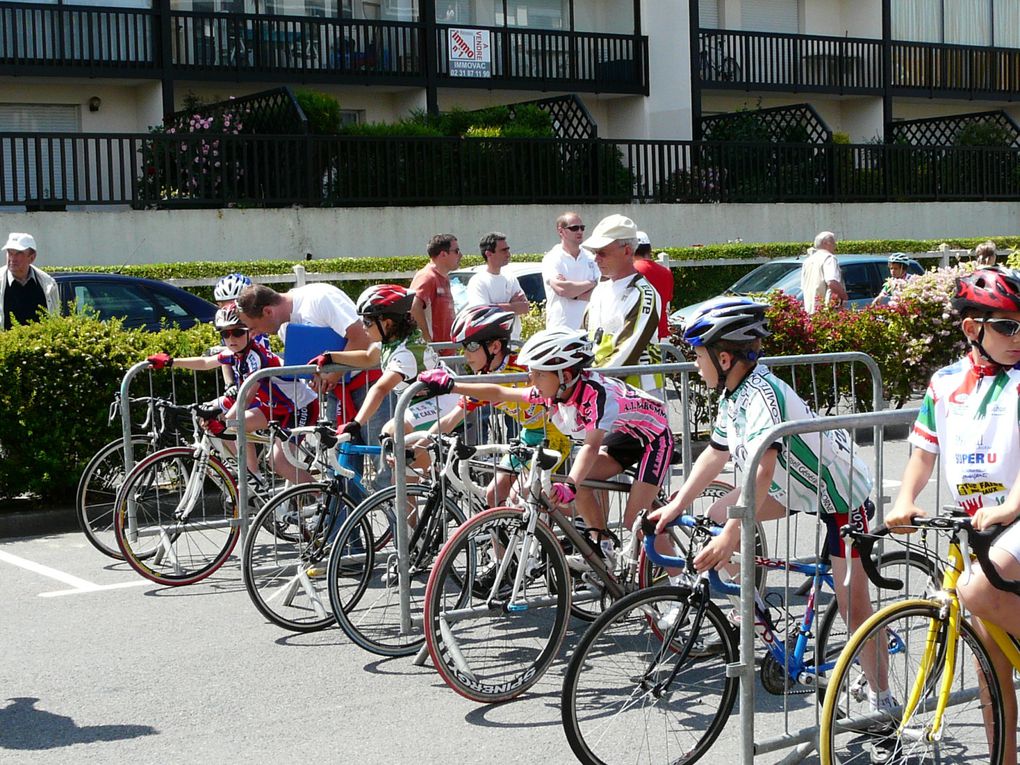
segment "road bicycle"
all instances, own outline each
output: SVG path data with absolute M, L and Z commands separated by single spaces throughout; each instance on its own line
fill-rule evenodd
M 675 523 L 690 530 L 690 545 L 677 556 L 664 556 L 655 550 L 654 525 L 646 521 L 644 553 L 659 565 L 684 572 L 680 585 L 639 590 L 614 603 L 583 635 L 572 656 L 565 675 L 561 700 L 562 724 L 576 758 L 587 764 L 693 762 L 704 756 L 721 733 L 733 709 L 738 690 L 738 678 L 727 674 L 727 666 L 738 661 L 738 626 L 712 598 L 712 592 L 739 599 L 739 587 L 713 571 L 694 574 L 690 562 L 698 550 L 722 529 L 703 517 L 683 515 Z M 761 684 L 770 693 L 780 695 L 801 692 L 817 694 L 842 647 L 835 597 L 830 597 L 818 620 L 819 595 L 834 592 L 829 562 L 756 558 L 756 565 L 803 575 L 810 582 L 802 615 L 793 616 L 790 603 L 781 604 L 755 591 L 754 630 L 758 643 L 766 649 L 758 670 Z M 924 587 L 932 575 L 926 563 L 898 555 L 885 558 L 877 564 L 886 573 L 906 571 Z
M 313 426 L 293 428 L 290 432 L 295 435 L 314 433 L 318 444 L 316 463 L 327 466 L 328 480 L 299 485 L 286 489 L 264 505 L 254 519 L 244 542 L 241 559 L 244 585 L 255 606 L 267 619 L 284 628 L 300 632 L 309 632 L 326 628 L 335 622 L 326 587 L 326 567 L 333 542 L 344 522 L 355 510 L 356 499 L 369 493 L 355 467 L 354 457 L 379 456 L 383 447 L 349 443 L 349 436 L 336 436 L 335 429 L 326 421 Z M 335 453 L 335 457 L 328 456 L 327 450 Z M 361 597 L 356 591 L 351 597 Z
M 81 476 L 77 489 L 75 505 L 78 524 L 90 544 L 103 554 L 118 560 L 124 560 L 116 541 L 114 526 L 114 502 L 117 492 L 125 479 L 125 440 L 122 436 L 102 446 L 87 464 Z M 175 405 L 172 401 L 152 396 L 130 398 L 130 406 L 144 405 L 146 413 L 142 423 L 137 426 L 138 432 L 131 434 L 130 441 L 134 463 L 157 450 L 191 440 L 190 428 L 183 427 L 181 419 L 173 414 L 172 409 Z M 109 420 L 111 424 L 120 419 L 121 401 L 119 393 L 110 406 Z
M 221 566 L 232 552 L 240 534 L 240 513 L 236 480 L 237 461 L 224 444 L 235 436 L 225 433 L 215 436 L 199 426 L 199 421 L 212 419 L 220 414 L 220 408 L 192 405 L 169 407 L 170 411 L 191 416 L 196 441 L 191 445 L 163 449 L 140 460 L 127 476 L 116 496 L 114 526 L 117 543 L 124 558 L 135 571 L 154 582 L 170 586 L 193 584 L 207 577 Z M 252 478 L 248 512 L 256 512 L 271 498 L 272 490 Z M 270 422 L 269 439 L 290 437 L 276 422 Z
M 419 442 L 412 448 L 429 450 L 431 458 L 427 474 L 419 476 L 420 482 L 406 484 L 407 504 L 402 513 L 397 511 L 395 486 L 387 487 L 368 498 L 351 514 L 338 534 L 329 558 L 326 577 L 331 606 L 338 623 L 348 637 L 363 650 L 383 656 L 411 655 L 418 651 L 425 639 L 418 628 L 406 633 L 401 629 L 396 544 L 394 525 L 398 518 L 407 518 L 410 524 L 409 553 L 410 601 L 413 614 L 420 614 L 425 584 L 436 555 L 451 533 L 469 515 L 485 509 L 485 489 L 494 467 L 493 462 L 504 455 L 517 453 L 521 447 L 504 444 L 467 445 L 457 436 L 438 435 Z M 408 457 L 408 463 L 413 462 L 413 451 Z
M 820 757 L 822 763 L 910 762 L 1001 763 L 1005 737 L 1016 733 L 1006 729 L 1003 716 L 1003 700 L 988 651 L 965 616 L 955 587 L 962 576 L 969 576 L 972 550 L 991 584 L 1014 594 L 1020 594 L 1020 583 L 1003 581 L 987 556 L 1000 527 L 977 533 L 968 516 L 915 517 L 911 525 L 919 530 L 920 541 L 888 536 L 889 529 L 877 529 L 871 535 L 844 529 L 859 547 L 869 577 L 880 586 L 898 586 L 872 563 L 872 547 L 880 538 L 894 539 L 917 554 L 939 561 L 942 572 L 941 589 L 928 596 L 903 600 L 878 611 L 851 636 L 832 674 L 821 716 Z M 879 712 L 871 709 L 858 658 L 862 650 L 875 643 L 888 647 L 891 706 Z M 1020 672 L 1020 642 L 996 625 L 985 622 L 986 630 L 1016 670 Z M 943 557 L 929 538 L 948 539 L 948 553 Z
M 445 682 L 463 696 L 483 703 L 502 702 L 521 694 L 538 681 L 555 657 L 566 630 L 573 600 L 598 602 L 600 609 L 653 578 L 651 563 L 641 559 L 636 518 L 627 542 L 607 561 L 585 533 L 549 499 L 551 487 L 550 469 L 558 459 L 557 453 L 535 447 L 523 508 L 500 507 L 478 514 L 457 529 L 438 556 L 427 584 L 425 595 L 424 630 L 430 656 Z M 582 580 L 591 587 L 576 588 L 564 549 L 566 545 L 588 565 Z M 679 533 L 674 536 L 674 544 L 687 544 Z

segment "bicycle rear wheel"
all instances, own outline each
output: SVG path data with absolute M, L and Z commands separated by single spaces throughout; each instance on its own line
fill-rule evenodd
M 255 606 L 267 619 L 286 629 L 301 632 L 315 631 L 333 625 L 335 618 L 329 603 L 326 572 L 332 537 L 344 521 L 354 511 L 354 504 L 336 483 L 323 482 L 297 486 L 282 492 L 265 505 L 250 525 L 242 553 L 242 569 L 245 586 Z
M 123 556 L 117 544 L 114 525 L 116 496 L 125 479 L 124 441 L 123 436 L 103 446 L 92 458 L 84 469 L 77 489 L 75 505 L 78 524 L 90 544 L 103 554 L 118 560 L 123 560 Z M 151 439 L 142 435 L 131 436 L 131 444 L 135 464 L 151 451 Z
M 638 764 L 693 763 L 705 754 L 721 733 L 731 713 L 738 691 L 738 678 L 726 676 L 726 664 L 737 661 L 738 651 L 735 631 L 719 608 L 705 596 L 701 626 L 694 627 L 693 620 L 702 597 L 687 588 L 665 586 L 631 593 L 610 606 L 583 635 L 572 656 L 565 675 L 561 700 L 562 727 L 579 762 L 595 765 L 625 761 Z
M 118 495 L 115 528 L 118 545 L 131 567 L 144 577 L 160 584 L 172 586 L 192 584 L 208 576 L 221 566 L 233 550 L 238 538 L 237 489 L 232 475 L 215 456 L 210 456 L 202 470 L 192 447 L 172 447 L 153 454 L 143 460 L 129 473 Z
M 467 698 L 484 703 L 497 703 L 516 697 L 538 681 L 554 659 L 567 628 L 570 602 L 570 575 L 564 554 L 552 530 L 539 518 L 533 536 L 526 534 L 525 512 L 518 508 L 495 508 L 476 515 L 458 528 L 437 558 L 425 594 L 425 635 L 431 659 L 447 685 Z M 510 601 L 521 565 L 524 569 L 516 598 Z
M 891 762 L 942 762 L 984 764 L 1000 762 L 1005 734 L 1014 732 L 1004 730 L 1002 698 L 989 655 L 968 622 L 961 619 L 955 654 L 955 674 L 939 732 L 931 730 L 940 703 L 939 694 L 948 654 L 949 620 L 941 615 L 941 605 L 938 601 L 908 600 L 889 606 L 873 616 L 851 637 L 831 676 L 822 712 L 820 736 L 820 752 L 822 765 L 870 762 L 876 750 Z M 861 668 L 862 651 L 874 644 L 888 654 L 888 678 L 894 706 L 883 712 L 873 711 L 868 700 L 868 685 Z M 918 700 L 912 714 L 905 720 L 903 706 L 915 692 Z
M 352 641 L 364 650 L 381 656 L 401 656 L 415 654 L 425 640 L 419 627 L 413 627 L 409 633 L 401 630 L 396 540 L 393 523 L 397 517 L 395 487 L 388 487 L 369 497 L 354 510 L 339 532 L 329 556 L 326 577 L 331 607 L 338 624 Z M 410 607 L 412 618 L 420 619 L 426 583 L 436 556 L 453 531 L 465 519 L 461 510 L 439 487 L 412 484 L 407 487 L 408 507 L 403 514 L 411 519 L 409 546 Z

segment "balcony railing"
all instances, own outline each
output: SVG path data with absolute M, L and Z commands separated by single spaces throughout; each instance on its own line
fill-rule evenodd
M 646 68 L 648 37 L 542 30 L 513 29 L 474 27 L 488 32 L 491 43 L 489 74 L 488 78 L 476 78 L 481 82 L 539 81 L 546 84 L 555 83 L 560 89 L 567 87 L 637 93 L 647 92 L 648 77 Z M 438 75 L 449 79 L 448 84 L 464 84 L 467 78 L 454 76 L 450 70 L 451 52 L 449 28 L 441 26 L 437 29 Z
M 1020 49 L 1009 49 L 897 41 L 892 43 L 891 87 L 906 93 L 928 96 L 939 94 L 1012 101 L 1020 99 Z
M 30 73 L 58 67 L 69 70 L 102 70 L 131 72 L 158 69 L 158 16 L 154 11 L 145 9 L 101 8 L 79 6 L 2 3 L 0 9 L 0 69 L 15 73 Z
M 1020 200 L 1020 151 L 999 148 L 860 145 L 526 139 L 395 138 L 189 134 L 97 135 L 0 133 L 0 206 L 49 206 L 130 205 L 136 207 L 224 207 L 234 205 L 380 206 L 385 205 L 674 202 L 800 202 Z
M 876 93 L 882 89 L 881 41 L 872 39 L 701 29 L 699 35 L 700 76 L 705 87 L 743 89 L 853 93 Z

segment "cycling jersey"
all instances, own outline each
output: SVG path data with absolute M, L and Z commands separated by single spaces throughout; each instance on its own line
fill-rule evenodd
M 268 419 L 282 419 L 285 414 L 306 408 L 318 399 L 316 393 L 302 380 L 273 376 L 260 379 L 255 395 L 248 407 L 262 409 Z M 239 384 L 258 370 L 283 366 L 282 359 L 259 343 L 252 342 L 244 351 L 236 354 L 226 350 L 217 355 L 218 363 L 231 366 L 235 381 Z M 232 402 L 225 400 L 220 404 L 226 412 Z
M 847 514 L 865 504 L 873 484 L 865 466 L 853 454 L 853 441 L 844 429 L 790 436 L 775 443 L 780 449 L 769 495 L 792 511 L 827 514 Z M 763 364 L 758 364 L 732 392 L 726 392 L 721 398 L 711 440 L 712 447 L 728 450 L 738 468 L 743 472 L 749 455 L 756 451 L 768 431 L 781 422 L 817 418 L 814 413 L 786 383 L 774 375 Z
M 1002 504 L 1020 469 L 1020 370 L 995 366 L 978 367 L 969 356 L 937 371 L 931 379 L 909 439 L 913 445 L 928 452 L 943 455 L 941 464 L 955 501 L 972 515 L 981 507 Z
M 595 429 L 627 435 L 646 447 L 658 441 L 663 434 L 669 432 L 668 415 L 664 403 L 616 378 L 606 376 L 593 370 L 583 370 L 565 402 L 545 400 L 535 386 L 529 392 L 528 403 L 543 403 L 547 408 L 553 424 L 563 433 L 577 440 L 583 440 L 587 433 Z
M 419 331 L 401 340 L 380 344 L 380 365 L 383 373 L 394 371 L 402 377 L 392 391 L 399 394 L 415 381 L 421 371 L 444 366 L 435 350 L 425 342 Z M 412 424 L 413 429 L 418 430 L 429 427 L 439 418 L 453 410 L 458 398 L 455 394 L 446 394 L 435 400 L 431 399 L 410 405 L 405 416 L 405 421 Z
M 521 425 L 523 431 L 543 434 L 549 441 L 550 448 L 558 452 L 565 458 L 570 455 L 571 447 L 570 442 L 549 419 L 547 407 L 541 402 L 523 402 L 496 402 L 493 407 L 509 416 Z M 519 366 L 515 355 L 507 355 L 499 368 L 491 371 L 491 373 L 526 373 L 526 368 Z M 458 406 L 468 413 L 472 412 L 485 403 L 468 397 L 460 397 Z M 522 388 L 527 386 L 527 381 L 517 383 L 505 383 L 506 387 Z M 526 433 L 522 435 L 528 445 L 536 445 L 539 441 L 530 442 L 531 436 Z
M 662 309 L 661 298 L 649 281 L 639 273 L 619 279 L 601 281 L 593 290 L 584 321 L 584 325 L 595 346 L 594 367 L 615 367 L 657 364 L 661 362 L 661 350 L 658 344 L 659 315 Z M 649 392 L 663 386 L 662 374 L 627 376 L 626 382 Z

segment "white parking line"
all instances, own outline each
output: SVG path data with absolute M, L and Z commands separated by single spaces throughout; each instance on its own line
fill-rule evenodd
M 144 585 L 146 580 L 136 580 L 109 585 L 99 585 L 59 570 L 0 550 L 0 561 L 6 562 L 37 574 L 59 581 L 72 587 L 72 589 L 44 593 L 40 593 L 40 597 L 48 597 L 99 591 Z

